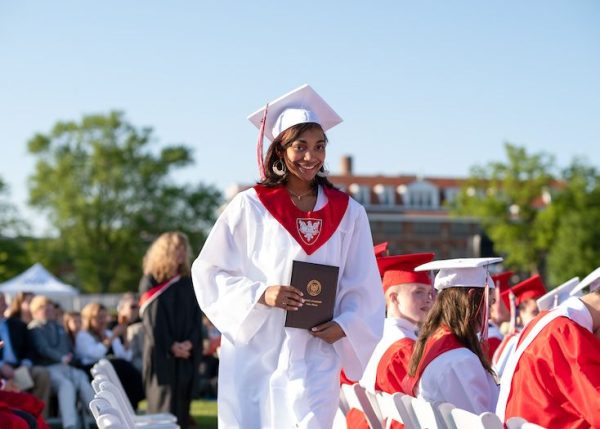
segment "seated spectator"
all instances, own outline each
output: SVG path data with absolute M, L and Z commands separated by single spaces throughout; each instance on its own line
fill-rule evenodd
M 66 312 L 63 318 L 63 324 L 66 331 L 69 337 L 74 349 L 75 345 L 75 341 L 77 333 L 81 330 L 82 325 L 81 316 L 79 312 L 76 311 Z
M 113 328 L 116 324 L 121 324 L 127 327 L 125 335 L 120 337 L 121 341 L 129 343 L 129 348 L 133 356 L 130 361 L 139 372 L 142 373 L 143 364 L 143 325 L 139 316 L 139 307 L 137 297 L 132 293 L 125 293 L 117 305 L 117 319 L 110 328 Z
M 30 307 L 30 303 L 34 296 L 34 294 L 30 292 L 18 292 L 12 300 L 6 314 L 6 318 L 18 318 L 22 320 L 25 324 L 29 324 L 32 321 Z
M 15 391 L 7 384 L 0 382 L 0 421 L 2 429 L 51 429 L 46 423 L 42 415 L 42 411 L 45 407 L 44 402 L 28 393 Z
M 137 405 L 144 397 L 144 392 L 141 374 L 131 363 L 132 353 L 126 340 L 122 343 L 121 336 L 125 337 L 126 325 L 118 324 L 111 330 L 107 330 L 108 315 L 105 307 L 99 303 L 89 303 L 81 310 L 82 330 L 77 333 L 75 344 L 76 356 L 83 367 L 89 370 L 100 359 L 111 356 L 110 360 L 122 383 L 133 407 L 137 409 Z
M 34 296 L 30 306 L 33 320 L 28 326 L 37 355 L 36 362 L 46 367 L 50 374 L 51 384 L 58 397 L 58 405 L 64 429 L 77 428 L 78 417 L 76 403 L 77 393 L 86 411 L 87 404 L 95 397 L 88 378 L 83 371 L 69 365 L 73 357 L 73 350 L 66 332 L 62 325 L 55 318 L 55 306 L 46 296 Z
M 50 388 L 51 386 L 49 372 L 43 367 L 33 365 L 34 349 L 26 324 L 17 316 L 13 316 L 6 319 L 2 317 L 7 307 L 4 295 L 0 292 L 0 340 L 2 340 L 4 345 L 0 350 L 0 376 L 4 379 L 15 383 L 20 390 L 23 389 L 29 391 L 38 398 L 45 404 L 47 404 L 50 396 Z M 19 372 L 25 372 L 29 383 L 28 385 L 24 385 L 19 376 Z M 47 416 L 46 411 L 44 408 L 44 415 Z

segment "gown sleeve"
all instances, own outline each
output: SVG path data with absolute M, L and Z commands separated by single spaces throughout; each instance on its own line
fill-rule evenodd
M 258 301 L 267 287 L 266 283 L 256 279 L 248 278 L 245 274 L 251 245 L 248 241 L 247 211 L 251 210 L 242 193 L 238 194 L 230 203 L 216 222 L 207 239 L 202 250 L 192 266 L 192 275 L 195 293 L 201 309 L 222 334 L 231 342 L 244 344 L 249 342 L 267 318 L 269 308 Z
M 558 387 L 576 410 L 587 422 L 592 427 L 600 427 L 600 340 L 584 328 L 570 323 L 564 327 L 561 335 L 552 337 L 549 345 L 552 351 L 550 355 L 551 359 L 547 359 L 547 365 L 555 368 L 551 369 L 554 374 Z
M 342 366 L 348 377 L 356 380 L 360 378 L 375 347 L 382 337 L 385 314 L 385 303 L 380 275 L 376 264 L 371 233 L 367 216 L 363 207 L 356 205 L 353 209 L 359 211 L 354 230 L 347 245 L 345 266 L 340 278 L 339 287 L 340 300 L 339 313 L 334 317 L 334 321 L 338 323 L 347 336 L 334 343 L 335 350 L 341 358 Z

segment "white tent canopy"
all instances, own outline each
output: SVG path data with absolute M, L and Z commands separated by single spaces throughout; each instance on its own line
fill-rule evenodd
M 26 271 L 11 279 L 5 282 L 0 284 L 0 292 L 10 295 L 13 295 L 19 292 L 30 292 L 38 295 L 42 295 L 50 297 L 71 297 L 79 294 L 78 290 L 71 286 L 62 282 L 45 269 L 40 263 L 36 263 Z

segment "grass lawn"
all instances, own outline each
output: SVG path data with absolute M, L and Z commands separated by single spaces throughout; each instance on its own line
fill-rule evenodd
M 217 401 L 197 400 L 193 400 L 191 407 L 191 413 L 196 422 L 196 427 L 200 429 L 217 429 Z
M 191 407 L 191 414 L 196 422 L 196 428 L 201 429 L 217 429 L 217 401 L 213 400 L 193 400 Z M 146 409 L 146 401 L 139 403 L 139 410 L 141 411 Z

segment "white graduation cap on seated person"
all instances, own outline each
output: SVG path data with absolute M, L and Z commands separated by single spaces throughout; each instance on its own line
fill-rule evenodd
M 439 291 L 454 287 L 479 288 L 484 288 L 483 301 L 483 311 L 481 314 L 480 333 L 479 334 L 482 341 L 487 341 L 488 335 L 489 301 L 489 289 L 495 287 L 494 282 L 489 273 L 488 268 L 490 265 L 501 262 L 504 258 L 496 257 L 490 258 L 464 258 L 433 261 L 416 267 L 413 271 L 428 271 L 439 270 L 434 279 L 434 288 Z
M 485 287 L 494 288 L 494 282 L 489 275 L 488 266 L 500 262 L 504 259 L 496 256 L 492 258 L 465 258 L 441 260 L 433 261 L 416 267 L 414 271 L 428 271 L 439 270 L 435 278 L 434 285 L 435 289 L 439 291 L 452 287 Z
M 257 149 L 257 158 L 262 180 L 264 176 L 264 172 L 262 148 L 263 136 L 272 142 L 280 133 L 295 125 L 303 123 L 317 123 L 326 131 L 342 122 L 341 118 L 310 85 L 305 84 L 268 103 L 247 117 L 259 130 Z
M 589 286 L 589 292 L 592 292 L 600 288 L 600 267 L 599 267 L 585 277 L 570 293 L 571 296 L 577 296 L 585 288 Z
M 579 277 L 575 277 L 562 284 L 558 286 L 551 290 L 541 297 L 536 300 L 537 304 L 540 311 L 545 310 L 549 310 L 561 304 L 573 295 L 571 295 L 572 290 L 579 284 Z

